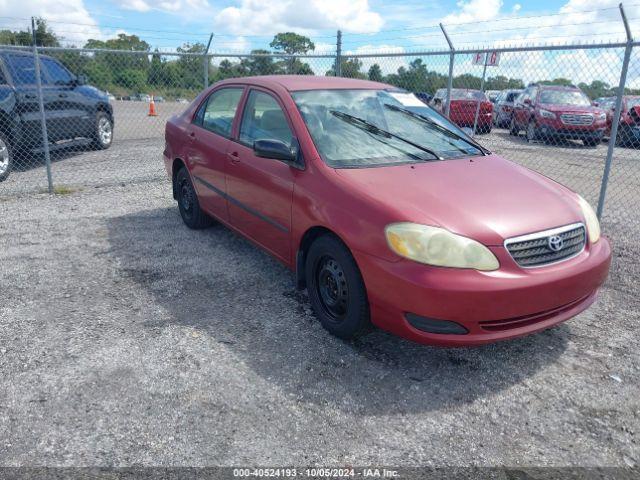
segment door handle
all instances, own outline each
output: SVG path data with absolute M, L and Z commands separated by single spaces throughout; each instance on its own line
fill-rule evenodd
M 192 141 L 196 139 L 195 131 L 194 133 L 193 131 L 189 133 L 189 137 Z
M 239 155 L 237 152 L 230 152 L 232 153 L 228 153 L 227 155 L 230 161 L 235 164 L 239 163 L 240 160 Z
M 30 99 L 34 99 L 38 97 L 34 94 L 25 94 L 25 98 Z

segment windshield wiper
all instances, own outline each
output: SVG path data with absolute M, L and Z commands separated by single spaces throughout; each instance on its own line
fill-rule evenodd
M 480 150 L 484 154 L 490 154 L 491 152 L 470 138 L 466 138 L 446 128 L 434 120 L 426 116 L 395 105 L 385 103 L 384 107 L 394 111 L 398 111 L 430 125 L 446 135 L 460 140 Z
M 417 143 L 383 129 L 374 124 L 356 116 L 343 112 L 335 110 L 328 111 L 333 115 L 342 120 L 366 131 L 374 134 L 383 136 L 387 138 L 393 138 L 401 141 L 431 155 L 440 161 L 444 159 L 434 151 Z

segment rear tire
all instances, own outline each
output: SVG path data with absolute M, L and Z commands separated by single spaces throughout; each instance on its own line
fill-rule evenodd
M 509 129 L 509 134 L 513 136 L 518 136 L 519 134 L 519 129 L 516 123 L 515 118 L 512 118 L 510 122 Z
M 7 179 L 11 172 L 13 161 L 14 156 L 12 147 L 8 138 L 4 133 L 0 132 L 0 182 Z
M 539 135 L 534 120 L 530 120 L 527 126 L 526 133 L 526 140 L 530 143 L 535 141 L 538 140 Z
M 195 189 L 185 168 L 181 168 L 176 175 L 175 180 L 176 183 L 174 187 L 181 217 L 186 226 L 191 229 L 203 229 L 208 227 L 213 223 L 211 218 L 206 215 L 200 207 L 197 195 Z
M 324 328 L 332 334 L 342 339 L 349 340 L 362 335 L 371 329 L 369 307 L 365 285 L 358 267 L 348 248 L 338 239 L 331 235 L 323 235 L 312 244 L 307 254 L 305 265 L 305 274 L 308 293 L 311 305 L 317 317 Z
M 103 150 L 110 147 L 113 139 L 113 122 L 111 118 L 106 112 L 98 111 L 96 115 L 93 136 L 92 147 L 97 150 Z

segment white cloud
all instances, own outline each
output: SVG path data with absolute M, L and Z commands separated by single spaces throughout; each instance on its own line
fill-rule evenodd
M 240 34 L 269 35 L 288 30 L 309 34 L 325 29 L 341 29 L 353 32 L 376 32 L 382 27 L 383 21 L 381 16 L 371 10 L 367 0 L 283 0 L 275 2 L 271 0 L 240 0 L 239 6 L 226 7 L 216 15 L 215 23 L 219 28 L 223 28 L 227 31 Z
M 57 34 L 63 38 L 63 43 L 69 43 L 77 46 L 83 44 L 88 38 L 103 38 L 97 23 L 91 16 L 85 7 L 84 0 L 22 0 L 18 2 L 14 0 L 0 0 L 0 12 L 7 17 L 16 17 L 10 22 L 3 22 L 8 27 L 14 29 L 25 29 L 30 26 L 30 16 L 41 17 L 49 21 L 49 27 Z
M 457 4 L 461 11 L 445 16 L 442 21 L 445 24 L 449 24 L 468 23 L 478 21 L 484 21 L 494 19 L 500 14 L 500 10 L 503 4 L 502 0 L 467 0 L 469 1 L 460 0 Z
M 208 9 L 210 6 L 207 0 L 165 0 L 156 2 L 147 0 L 113 0 L 120 8 L 141 12 L 147 12 L 151 10 L 169 12 L 181 12 L 195 9 L 197 10 Z

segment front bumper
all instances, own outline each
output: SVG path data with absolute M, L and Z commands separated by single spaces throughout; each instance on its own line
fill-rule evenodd
M 558 125 L 554 124 L 541 124 L 539 127 L 539 133 L 543 138 L 547 137 L 569 139 L 598 139 L 602 140 L 606 129 L 605 125 L 596 127 L 591 126 L 587 127 L 577 127 L 579 126 L 570 127 L 562 125 Z
M 608 240 L 603 237 L 594 245 L 590 245 L 578 256 L 566 261 L 539 268 L 523 269 L 514 262 L 503 247 L 490 247 L 500 262 L 501 268 L 492 272 L 480 272 L 475 270 L 431 267 L 407 260 L 392 262 L 358 252 L 354 254 L 362 273 L 368 293 L 372 321 L 376 326 L 400 336 L 420 343 L 444 346 L 472 346 L 522 336 L 551 327 L 580 313 L 593 303 L 598 289 L 606 279 L 610 267 L 611 249 Z M 407 319 L 407 313 L 432 319 L 456 322 L 467 330 L 467 334 L 442 334 L 425 332 L 412 326 Z

